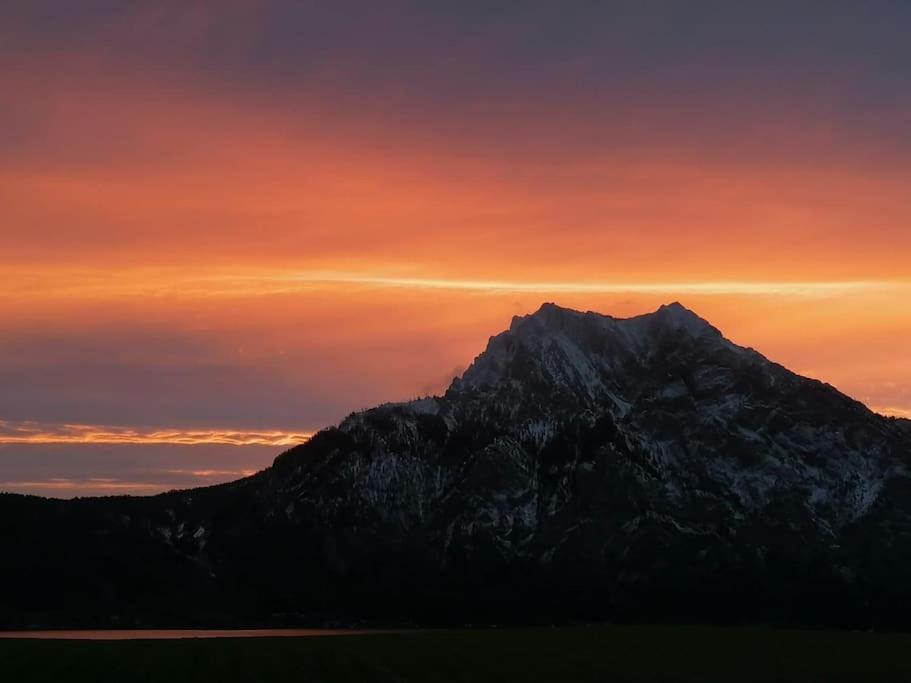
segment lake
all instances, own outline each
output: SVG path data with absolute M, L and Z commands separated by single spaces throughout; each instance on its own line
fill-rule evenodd
M 356 635 L 390 633 L 394 631 L 373 630 L 280 628 L 276 629 L 114 629 L 92 630 L 36 630 L 0 631 L 0 639 L 51 639 L 74 640 L 166 640 L 200 638 L 314 637 Z

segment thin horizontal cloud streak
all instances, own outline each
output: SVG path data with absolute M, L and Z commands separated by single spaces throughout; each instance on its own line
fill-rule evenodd
M 0 420 L 0 444 L 125 444 L 138 445 L 161 444 L 186 445 L 215 444 L 237 446 L 292 446 L 307 441 L 312 434 L 277 431 L 242 431 L 226 429 L 219 430 L 149 429 L 100 425 L 68 424 L 53 425 L 31 422 L 13 422 Z
M 84 297 L 97 299 L 131 297 L 243 297 L 310 293 L 324 284 L 339 287 L 350 285 L 363 287 L 469 291 L 495 293 L 666 294 L 773 296 L 792 296 L 799 297 L 832 296 L 870 292 L 902 294 L 911 291 L 911 280 L 749 281 L 727 280 L 705 281 L 606 281 L 535 281 L 383 275 L 366 273 L 319 271 L 254 271 L 248 274 L 237 268 L 230 274 L 202 274 L 147 270 L 137 272 L 109 270 L 90 274 L 56 269 L 41 276 L 34 271 L 20 273 L 9 279 L 21 282 L 20 296 Z
M 746 295 L 767 296 L 832 296 L 855 292 L 865 292 L 911 290 L 911 282 L 888 281 L 770 282 L 719 281 L 697 282 L 551 282 L 420 278 L 350 274 L 303 273 L 283 276 L 272 276 L 258 280 L 254 277 L 249 278 L 253 286 L 246 290 L 242 282 L 219 281 L 229 285 L 225 290 L 214 290 L 224 294 L 269 292 L 268 283 L 277 283 L 279 292 L 295 291 L 290 286 L 297 283 L 315 283 L 350 284 L 385 287 L 424 289 L 445 289 L 502 293 L 527 292 L 531 293 L 654 294 Z M 238 288 L 232 290 L 231 284 Z
M 188 486 L 203 486 L 236 480 L 254 474 L 256 470 L 225 470 L 163 470 L 153 476 L 153 481 L 132 481 L 128 479 L 109 477 L 93 477 L 79 478 L 55 477 L 39 480 L 16 480 L 0 481 L 0 491 L 23 492 L 55 497 L 114 495 L 149 495 Z
M 0 491 L 7 492 L 20 492 L 55 497 L 72 497 L 80 495 L 88 495 L 93 496 L 118 494 L 131 495 L 147 495 L 160 492 L 167 489 L 160 483 L 89 479 L 80 480 L 64 478 L 54 478 L 46 480 L 24 481 L 15 480 L 9 481 L 0 481 Z
M 217 444 L 133 444 L 61 443 L 43 444 L 0 443 L 0 490 L 57 497 L 134 494 L 149 495 L 168 490 L 213 485 L 242 478 L 268 467 L 283 447 L 267 446 L 228 446 Z

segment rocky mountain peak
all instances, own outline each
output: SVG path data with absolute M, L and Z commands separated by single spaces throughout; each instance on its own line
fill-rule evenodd
M 629 371 L 631 367 L 651 364 L 651 359 L 657 359 L 696 341 L 709 349 L 743 350 L 724 339 L 716 328 L 680 303 L 675 302 L 663 306 L 651 313 L 629 318 L 618 318 L 589 311 L 584 312 L 546 303 L 533 313 L 513 318 L 508 330 L 491 338 L 485 351 L 478 356 L 462 377 L 453 382 L 450 391 L 502 386 L 534 379 L 550 385 L 579 389 L 588 394 L 599 388 L 616 384 L 612 379 Z
M 879 416 L 828 385 L 796 375 L 751 350 L 737 346 L 695 313 L 676 303 L 627 320 L 546 304 L 496 336 L 444 396 L 364 410 L 278 457 L 270 469 L 231 484 L 149 497 L 54 501 L 0 495 L 0 534 L 5 540 L 0 584 L 17 587 L 0 605 L 0 623 L 30 624 L 50 613 L 85 624 L 87 604 L 103 619 L 210 619 L 225 605 L 267 605 L 266 619 L 279 612 L 311 619 L 345 616 L 457 623 L 512 620 L 712 619 L 771 621 L 795 619 L 856 625 L 890 621 L 908 628 L 911 602 L 911 423 Z
M 684 330 L 694 335 L 711 334 L 720 336 L 720 332 L 707 321 L 694 312 L 678 302 L 674 302 L 660 306 L 653 314 L 648 314 L 644 317 L 651 317 L 669 327 Z

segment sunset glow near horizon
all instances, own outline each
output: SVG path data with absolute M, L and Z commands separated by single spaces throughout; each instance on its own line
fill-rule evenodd
M 123 3 L 91 0 L 76 7 L 35 0 L 0 8 L 0 202 L 0 381 L 0 489 L 62 496 L 161 490 L 230 479 L 266 467 L 279 452 L 357 409 L 442 392 L 514 315 L 530 314 L 545 301 L 626 318 L 678 299 L 731 338 L 804 375 L 823 380 L 882 413 L 911 418 L 911 49 L 905 36 L 911 5 L 827 2 L 824 21 L 810 3 L 637 3 L 559 4 L 281 2 Z

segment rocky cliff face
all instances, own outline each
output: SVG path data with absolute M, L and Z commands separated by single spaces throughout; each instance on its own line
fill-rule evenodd
M 827 385 L 795 375 L 756 352 L 729 342 L 711 325 L 677 303 L 637 318 L 619 319 L 546 305 L 532 315 L 515 318 L 443 395 L 360 412 L 277 458 L 272 468 L 234 484 L 149 498 L 53 502 L 9 496 L 0 501 L 15 558 L 1 578 L 27 588 L 3 610 L 13 620 L 26 611 L 65 618 L 81 593 L 93 609 L 149 620 L 276 619 L 279 614 L 312 621 L 338 617 L 428 621 L 544 621 L 564 619 L 711 619 L 902 623 L 911 604 L 911 433 L 906 422 L 881 417 Z M 52 590 L 60 610 L 34 590 L 65 549 L 83 578 Z

